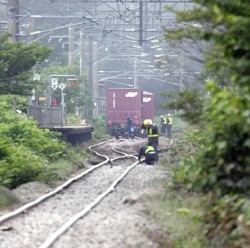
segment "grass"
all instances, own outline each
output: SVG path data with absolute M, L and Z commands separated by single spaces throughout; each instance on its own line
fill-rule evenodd
M 68 155 L 67 160 L 65 158 L 61 159 L 49 164 L 46 168 L 44 172 L 43 172 L 38 176 L 37 180 L 45 183 L 52 184 L 59 180 L 62 180 L 67 178 L 71 175 L 78 171 L 79 169 L 86 168 L 87 160 L 89 156 L 82 145 L 78 145 L 80 146 L 74 146 L 72 150 L 71 151 L 70 150 Z
M 55 173 L 57 174 L 59 178 L 63 179 L 69 176 L 75 172 L 76 170 L 77 172 L 78 167 L 77 165 L 69 163 L 69 161 L 61 160 L 59 160 L 55 163 L 51 165 L 50 164 L 50 169 Z
M 18 202 L 18 199 L 16 195 L 8 189 L 0 185 L 0 209 L 2 209 L 6 207 L 10 206 Z
M 67 160 L 63 159 L 58 160 L 53 163 L 49 163 L 39 175 L 37 176 L 36 181 L 41 182 L 47 184 L 53 185 L 61 180 L 65 180 L 80 169 L 85 168 L 87 163 L 87 159 L 89 156 L 85 150 L 84 146 L 79 145 L 74 147 L 73 149 L 69 151 Z M 10 206 L 18 202 L 18 198 L 8 189 L 0 185 L 0 209 Z
M 202 208 L 200 204 L 200 196 L 193 194 L 188 194 L 185 190 L 181 189 L 176 189 L 172 187 L 171 182 L 169 183 L 163 182 L 164 186 L 164 192 L 158 195 L 152 196 L 151 202 L 149 208 L 149 215 L 153 218 L 159 223 L 164 234 L 159 237 L 156 241 L 159 245 L 159 247 L 174 248 L 208 248 L 209 246 L 207 241 L 202 231 L 202 227 L 199 220 L 199 217 L 202 211 Z M 169 180 L 171 181 L 171 177 Z

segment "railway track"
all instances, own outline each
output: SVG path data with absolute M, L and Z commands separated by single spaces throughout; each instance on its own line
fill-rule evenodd
M 74 240 L 72 237 L 81 228 L 78 223 L 80 223 L 86 231 L 85 220 L 89 215 L 94 216 L 99 215 L 102 211 L 95 212 L 95 208 L 100 208 L 104 200 L 109 199 L 110 195 L 115 195 L 115 188 L 122 182 L 126 189 L 122 200 L 119 195 L 119 202 L 127 202 L 123 199 L 128 199 L 131 192 L 133 193 L 134 187 L 129 187 L 135 183 L 134 181 L 130 182 L 125 182 L 131 173 L 133 181 L 139 170 L 145 171 L 146 165 L 138 165 L 136 154 L 137 141 L 119 140 L 113 139 L 89 147 L 90 151 L 103 159 L 103 161 L 91 167 L 82 173 L 64 183 L 51 192 L 40 197 L 36 200 L 27 204 L 12 212 L 0 217 L 0 240 L 1 248 L 37 247 L 44 248 L 49 247 L 92 247 L 106 247 L 100 245 L 94 236 L 91 239 L 87 233 L 84 240 L 87 243 L 83 246 L 79 243 L 79 235 Z M 141 168 L 136 172 L 132 172 L 137 166 Z M 91 217 L 98 222 L 99 217 Z M 107 247 L 114 247 L 109 243 Z M 93 246 L 93 242 L 98 244 Z M 130 189 L 129 194 L 126 191 Z M 94 232 L 96 228 L 92 227 Z

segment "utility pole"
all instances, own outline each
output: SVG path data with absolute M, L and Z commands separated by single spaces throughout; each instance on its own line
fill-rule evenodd
M 89 60 L 88 77 L 88 83 L 91 88 L 93 85 L 93 65 L 92 67 L 93 63 L 93 38 L 91 37 L 89 37 Z M 90 113 L 91 112 L 87 111 L 87 118 L 88 118 L 92 117 L 90 115 Z M 94 93 L 91 93 L 93 94 L 93 103 L 95 106 Z M 93 91 L 93 88 L 92 89 Z M 92 114 L 93 116 L 93 113 Z
M 34 19 L 29 17 L 28 22 L 28 32 L 29 34 L 33 32 L 34 23 Z M 36 87 L 34 90 L 35 99 L 35 103 L 38 107 L 39 99 L 38 93 Z M 29 45 L 33 40 L 33 36 L 31 35 L 29 35 L 26 40 L 26 43 Z M 30 96 L 28 96 L 28 102 L 31 107 L 32 105 L 32 97 Z M 36 72 L 35 70 L 35 67 L 34 65 L 33 70 L 34 76 Z M 45 94 L 45 99 L 46 97 L 46 92 Z
M 8 0 L 8 30 L 12 35 L 11 40 L 14 42 L 18 42 L 19 40 L 18 36 L 19 30 L 18 18 L 19 12 L 19 0 Z
M 85 34 L 83 29 L 81 29 L 80 32 L 80 75 L 81 77 L 84 73 L 84 62 L 85 46 Z
M 179 67 L 179 90 L 180 92 L 183 91 L 184 88 L 183 85 L 184 87 L 183 82 L 183 77 L 184 61 L 184 57 L 183 50 L 184 49 L 180 48 Z
M 19 40 L 18 36 L 19 30 L 18 17 L 17 17 L 19 14 L 19 0 L 8 0 L 8 30 L 11 35 L 12 33 L 12 37 L 9 39 L 14 42 L 18 42 Z M 17 100 L 15 95 L 13 98 L 13 107 L 14 113 L 16 113 L 17 107 Z
M 34 19 L 30 17 L 29 16 L 28 23 L 28 32 L 29 34 L 33 32 L 34 30 Z M 27 38 L 27 44 L 30 44 L 33 40 L 33 36 L 31 35 L 30 34 Z
M 69 52 L 68 57 L 68 64 L 71 65 L 73 64 L 73 59 L 74 43 L 74 28 L 75 27 L 71 26 L 70 25 L 68 34 L 69 36 L 69 45 L 68 54 Z
M 85 34 L 83 29 L 81 29 L 80 32 L 80 78 L 81 76 L 80 80 L 82 80 L 80 87 L 80 93 L 81 97 L 83 97 L 85 92 L 85 81 L 83 77 L 82 77 L 84 74 L 84 62 L 85 46 Z M 83 119 L 84 119 L 84 110 L 82 106 L 79 112 L 80 112 L 80 118 Z
M 138 62 L 136 57 L 134 57 L 134 88 L 138 88 L 138 65 L 137 67 Z
M 183 87 L 183 75 L 184 63 L 184 59 L 183 50 L 181 46 L 180 51 L 180 56 L 179 61 L 180 59 L 179 64 L 180 62 L 179 67 L 179 92 L 182 92 L 184 88 Z M 180 110 L 179 113 L 182 114 L 182 110 Z
M 0 1 L 0 33 L 5 32 L 6 32 L 8 28 L 7 29 L 8 25 L 8 21 L 7 12 L 8 14 L 7 7 L 7 0 L 6 2 L 4 1 Z
M 95 104 L 95 107 L 93 113 L 93 117 L 97 117 L 99 113 L 99 93 L 98 86 L 97 69 L 98 65 L 97 50 L 97 43 L 95 40 L 93 43 L 93 96 Z
M 140 0 L 139 5 L 139 14 L 140 12 L 139 17 L 139 45 L 142 46 L 143 40 L 143 5 L 142 0 Z
M 93 37 L 91 37 L 89 41 L 89 84 L 92 88 L 93 94 L 93 101 L 94 105 L 93 114 L 92 112 L 93 117 L 96 117 L 98 113 L 98 97 L 97 78 L 97 62 L 98 64 L 97 57 L 97 42 L 93 40 Z

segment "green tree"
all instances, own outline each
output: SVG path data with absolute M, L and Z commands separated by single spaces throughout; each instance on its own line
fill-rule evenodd
M 69 151 L 70 146 L 58 139 L 59 134 L 45 130 L 37 129 L 37 123 L 26 116 L 12 113 L 12 104 L 10 100 L 10 96 L 0 96 L 0 184 L 10 188 L 18 187 L 21 184 L 35 180 L 43 173 L 47 173 L 49 167 L 49 163 L 53 162 L 59 159 L 66 158 Z
M 41 46 L 36 42 L 26 45 L 22 42 L 16 42 L 16 43 L 9 41 L 9 34 L 4 34 L 0 36 L 0 94 L 22 95 L 23 96 L 31 94 L 32 89 L 34 89 L 37 82 L 33 80 L 33 76 L 32 69 L 37 63 L 41 62 L 48 57 L 52 49 L 47 47 Z
M 192 159 L 188 159 L 185 165 L 185 173 L 178 171 L 180 178 L 194 188 L 206 194 L 206 201 L 204 205 L 206 210 L 203 219 L 207 226 L 207 235 L 217 247 L 247 247 L 249 243 L 249 235 L 242 234 L 242 230 L 248 230 L 247 223 L 249 216 L 245 211 L 250 190 L 250 100 L 250 35 L 249 31 L 250 21 L 250 6 L 248 0 L 195 0 L 196 6 L 193 10 L 176 12 L 178 22 L 185 22 L 185 26 L 175 30 L 166 31 L 166 39 L 197 40 L 202 40 L 207 50 L 205 54 L 205 63 L 206 73 L 210 78 L 206 85 L 206 90 L 210 93 L 208 97 L 200 97 L 200 105 L 203 109 L 199 113 L 199 130 L 194 138 L 198 147 Z M 193 122 L 195 117 L 190 110 L 186 108 L 185 117 Z M 193 99 L 185 97 L 191 107 Z M 183 101 L 179 106 L 188 105 Z M 239 223 L 239 216 L 242 217 Z
M 79 70 L 78 66 L 73 65 L 63 66 L 58 63 L 53 63 L 48 67 L 44 69 L 40 72 L 42 85 L 39 88 L 42 93 L 49 88 L 46 88 L 50 85 L 49 78 L 50 75 L 74 75 L 77 80 L 75 87 L 71 87 L 67 86 L 64 90 L 65 94 L 65 98 L 66 110 L 67 114 L 74 114 L 78 111 L 82 109 L 86 110 L 94 108 L 92 103 L 90 89 L 88 85 L 84 84 L 84 90 L 82 85 L 86 80 L 86 75 L 79 77 Z M 61 90 L 59 89 L 54 90 L 50 90 L 51 96 L 56 98 L 58 103 L 62 102 L 61 101 Z M 59 83 L 67 84 L 67 77 L 58 77 Z

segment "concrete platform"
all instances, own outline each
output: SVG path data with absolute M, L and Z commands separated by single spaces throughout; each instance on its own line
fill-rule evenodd
M 74 125 L 70 125 L 72 126 L 64 126 L 46 127 L 51 131 L 56 131 L 62 133 L 62 139 L 65 141 L 74 145 L 81 143 L 85 141 L 91 140 L 92 136 L 92 132 L 94 131 L 94 127 L 92 126 Z

